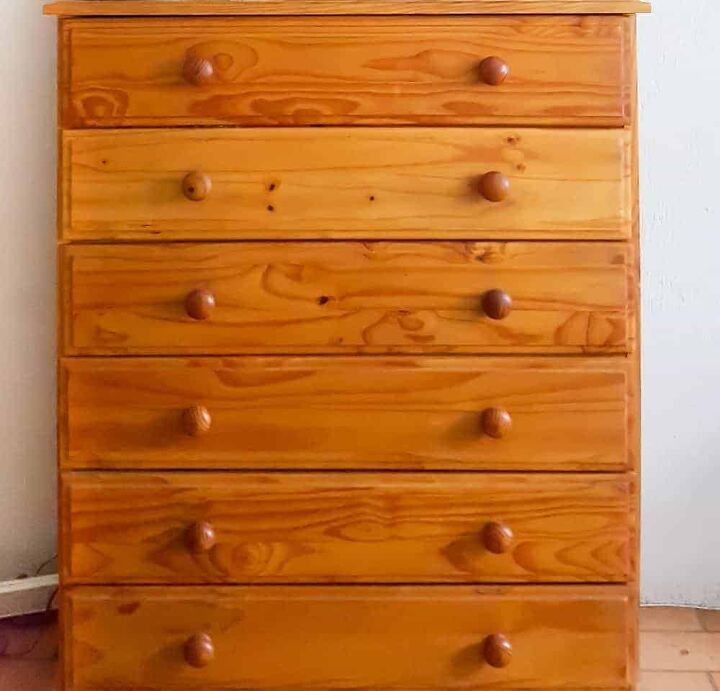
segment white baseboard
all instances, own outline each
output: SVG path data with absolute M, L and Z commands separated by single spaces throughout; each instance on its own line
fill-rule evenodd
M 49 606 L 53 595 L 58 585 L 58 575 L 47 575 L 9 581 L 0 582 L 0 618 L 29 614 L 46 610 Z

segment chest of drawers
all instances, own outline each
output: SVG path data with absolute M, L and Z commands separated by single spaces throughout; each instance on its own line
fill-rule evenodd
M 59 461 L 61 532 L 62 683 L 65 691 L 397 690 L 626 691 L 635 688 L 638 518 L 638 238 L 634 15 L 649 6 L 629 0 L 73 0 L 51 3 L 45 11 L 59 16 Z

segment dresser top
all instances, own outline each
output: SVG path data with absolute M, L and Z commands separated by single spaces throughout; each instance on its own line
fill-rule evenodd
M 639 0 L 59 0 L 45 6 L 45 13 L 50 15 L 73 16 L 122 16 L 219 15 L 227 16 L 238 15 L 437 15 L 464 14 L 630 14 L 650 11 L 649 3 Z

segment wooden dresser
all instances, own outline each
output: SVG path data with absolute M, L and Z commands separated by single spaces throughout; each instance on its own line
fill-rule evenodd
M 364 689 L 628 690 L 635 686 L 638 517 L 638 260 L 635 15 L 649 6 L 633 0 L 78 0 L 48 5 L 59 22 L 59 418 L 63 675 L 65 691 L 199 691 Z

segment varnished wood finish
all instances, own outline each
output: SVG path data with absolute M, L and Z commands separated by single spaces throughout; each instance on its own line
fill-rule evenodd
M 626 519 L 632 485 L 625 476 L 601 475 L 426 474 L 388 475 L 348 473 L 318 474 L 74 473 L 64 475 L 62 491 L 67 552 L 63 555 L 64 579 L 69 583 L 179 583 L 488 582 L 622 582 L 627 578 L 630 537 Z
M 121 354 L 403 352 L 411 353 L 434 352 L 624 352 L 633 348 L 628 339 L 628 271 L 626 246 L 618 243 L 277 243 L 72 246 L 63 251 L 67 305 L 65 352 L 69 354 Z M 199 296 L 188 303 L 187 295 Z
M 628 48 L 631 56 L 632 102 L 633 121 L 631 127 L 632 141 L 633 217 L 633 226 L 630 244 L 632 249 L 636 275 L 640 276 L 640 210 L 639 175 L 638 91 L 637 72 L 635 57 L 637 51 L 636 38 L 636 21 L 634 16 L 626 20 L 630 29 L 630 42 Z M 638 536 L 636 548 L 631 551 L 632 566 L 629 581 L 632 597 L 629 619 L 632 633 L 628 654 L 631 685 L 638 685 L 639 653 L 639 619 L 640 595 L 639 570 L 640 526 L 640 509 L 641 493 L 639 484 L 633 495 L 633 501 L 628 519 L 629 523 Z M 640 324 L 639 310 L 634 324 L 635 338 L 639 348 L 631 359 L 630 399 L 629 403 L 631 412 L 628 438 L 630 454 L 636 457 L 635 465 L 640 473 L 641 435 L 641 385 Z M 640 280 L 635 280 L 632 286 L 633 298 L 639 306 L 640 302 Z
M 707 654 L 707 650 L 717 650 L 720 646 L 720 633 L 716 611 L 685 608 L 649 606 L 640 610 L 640 645 L 643 649 L 643 668 L 637 688 L 646 691 L 691 691 L 715 691 L 711 681 L 720 681 L 720 673 L 708 670 L 716 665 L 713 656 Z M 56 611 L 48 613 L 0 620 L 0 639 L 4 642 L 6 653 L 2 660 L 4 677 L 10 683 L 14 683 L 13 689 L 25 691 L 47 691 L 54 688 L 57 666 L 57 640 Z M 697 667 L 707 671 L 686 672 L 688 656 L 679 653 L 684 649 L 688 650 L 691 659 L 699 661 Z M 675 651 L 677 655 L 669 655 L 667 651 Z M 670 663 L 672 670 L 667 670 Z
M 513 530 L 507 523 L 489 522 L 485 526 L 482 532 L 482 543 L 489 553 L 498 555 L 509 553 L 512 549 L 515 542 L 515 534 Z
M 209 319 L 215 310 L 216 302 L 215 294 L 209 290 L 200 288 L 192 290 L 186 295 L 184 302 L 186 316 L 195 321 L 204 321 Z
M 509 639 L 503 634 L 491 634 L 482 643 L 483 656 L 488 665 L 495 668 L 500 669 L 507 667 L 511 663 L 513 652 L 513 646 Z
M 510 67 L 505 59 L 497 56 L 491 56 L 482 60 L 479 66 L 481 80 L 485 83 L 491 86 L 498 86 L 506 81 L 510 73 Z
M 629 638 L 627 623 L 628 592 L 623 586 L 581 587 L 353 586 L 313 587 L 231 588 L 71 588 L 65 593 L 66 661 L 73 691 L 105 691 L 110 688 L 195 690 L 200 686 L 206 689 L 535 689 L 626 689 L 628 674 L 625 652 Z M 215 654 L 212 663 L 200 671 L 189 668 L 183 656 L 184 642 L 199 627 L 212 638 Z M 512 645 L 512 662 L 501 669 L 488 664 L 488 636 L 500 634 Z
M 497 171 L 491 171 L 481 176 L 479 183 L 479 191 L 486 200 L 492 202 L 500 202 L 506 200 L 511 190 L 510 182 L 507 176 Z
M 191 554 L 195 555 L 207 553 L 213 549 L 217 543 L 217 538 L 214 526 L 210 523 L 203 520 L 192 523 L 185 531 L 184 536 L 184 545 Z M 111 548 L 111 552 L 116 552 L 117 548 L 116 542 Z
M 270 357 L 163 359 L 64 359 L 61 374 L 61 407 L 64 411 L 60 461 L 65 468 L 189 468 L 386 469 L 621 470 L 627 467 L 628 388 L 626 363 L 622 359 L 504 358 L 439 357 L 297 358 Z M 202 437 L 189 437 L 182 427 L 182 413 L 188 406 L 204 404 L 214 418 L 211 430 Z M 483 433 L 481 423 L 484 410 L 500 406 L 512 415 L 512 432 L 500 440 Z
M 163 130 L 65 131 L 63 139 L 63 237 L 68 240 L 112 239 L 349 238 L 563 238 L 623 239 L 629 234 L 632 208 L 629 136 L 625 130 L 582 130 L 431 128 L 244 128 Z M 478 178 L 488 171 L 498 171 L 510 178 L 511 192 L 504 202 L 489 202 L 477 192 Z M 186 173 L 200 169 L 213 180 L 212 193 L 201 203 L 186 200 L 180 185 Z
M 634 18 L 621 15 L 649 9 L 635 0 L 85 0 L 69 0 L 46 9 L 69 17 L 60 23 L 60 305 L 59 434 L 64 691 L 348 690 L 625 691 L 635 688 L 639 445 L 637 115 Z
M 483 314 L 490 319 L 498 321 L 506 319 L 510 315 L 513 305 L 512 297 L 504 290 L 500 289 L 493 289 L 483 293 L 482 304 Z
M 195 437 L 203 435 L 210 431 L 212 424 L 212 417 L 206 406 L 192 406 L 185 409 L 182 414 L 182 425 L 186 433 L 190 436 Z
M 185 81 L 195 86 L 206 86 L 213 83 L 216 78 L 215 68 L 213 59 L 209 57 L 205 57 L 196 50 L 190 49 L 186 52 L 182 71 Z
M 210 193 L 212 188 L 212 182 L 209 176 L 200 171 L 193 171 L 185 176 L 182 181 L 181 185 L 184 196 L 191 201 L 204 201 Z
M 231 16 L 236 15 L 413 15 L 493 14 L 624 14 L 650 12 L 650 4 L 640 0 L 59 0 L 45 5 L 45 13 L 50 15 L 81 16 L 217 15 Z
M 512 417 L 508 411 L 502 408 L 496 407 L 485 408 L 482 414 L 481 423 L 484 433 L 493 438 L 500 439 L 508 435 L 512 428 Z
M 207 633 L 198 633 L 190 637 L 186 642 L 184 646 L 184 656 L 186 661 L 191 667 L 200 669 L 208 666 L 213 660 L 215 656 L 215 647 L 212 639 Z
M 63 116 L 66 127 L 101 126 L 105 127 L 212 124 L 259 125 L 366 124 L 561 124 L 622 126 L 630 117 L 623 47 L 625 23 L 618 17 L 537 17 L 335 18 L 156 19 L 67 22 L 63 35 L 68 47 L 65 71 L 70 80 Z

